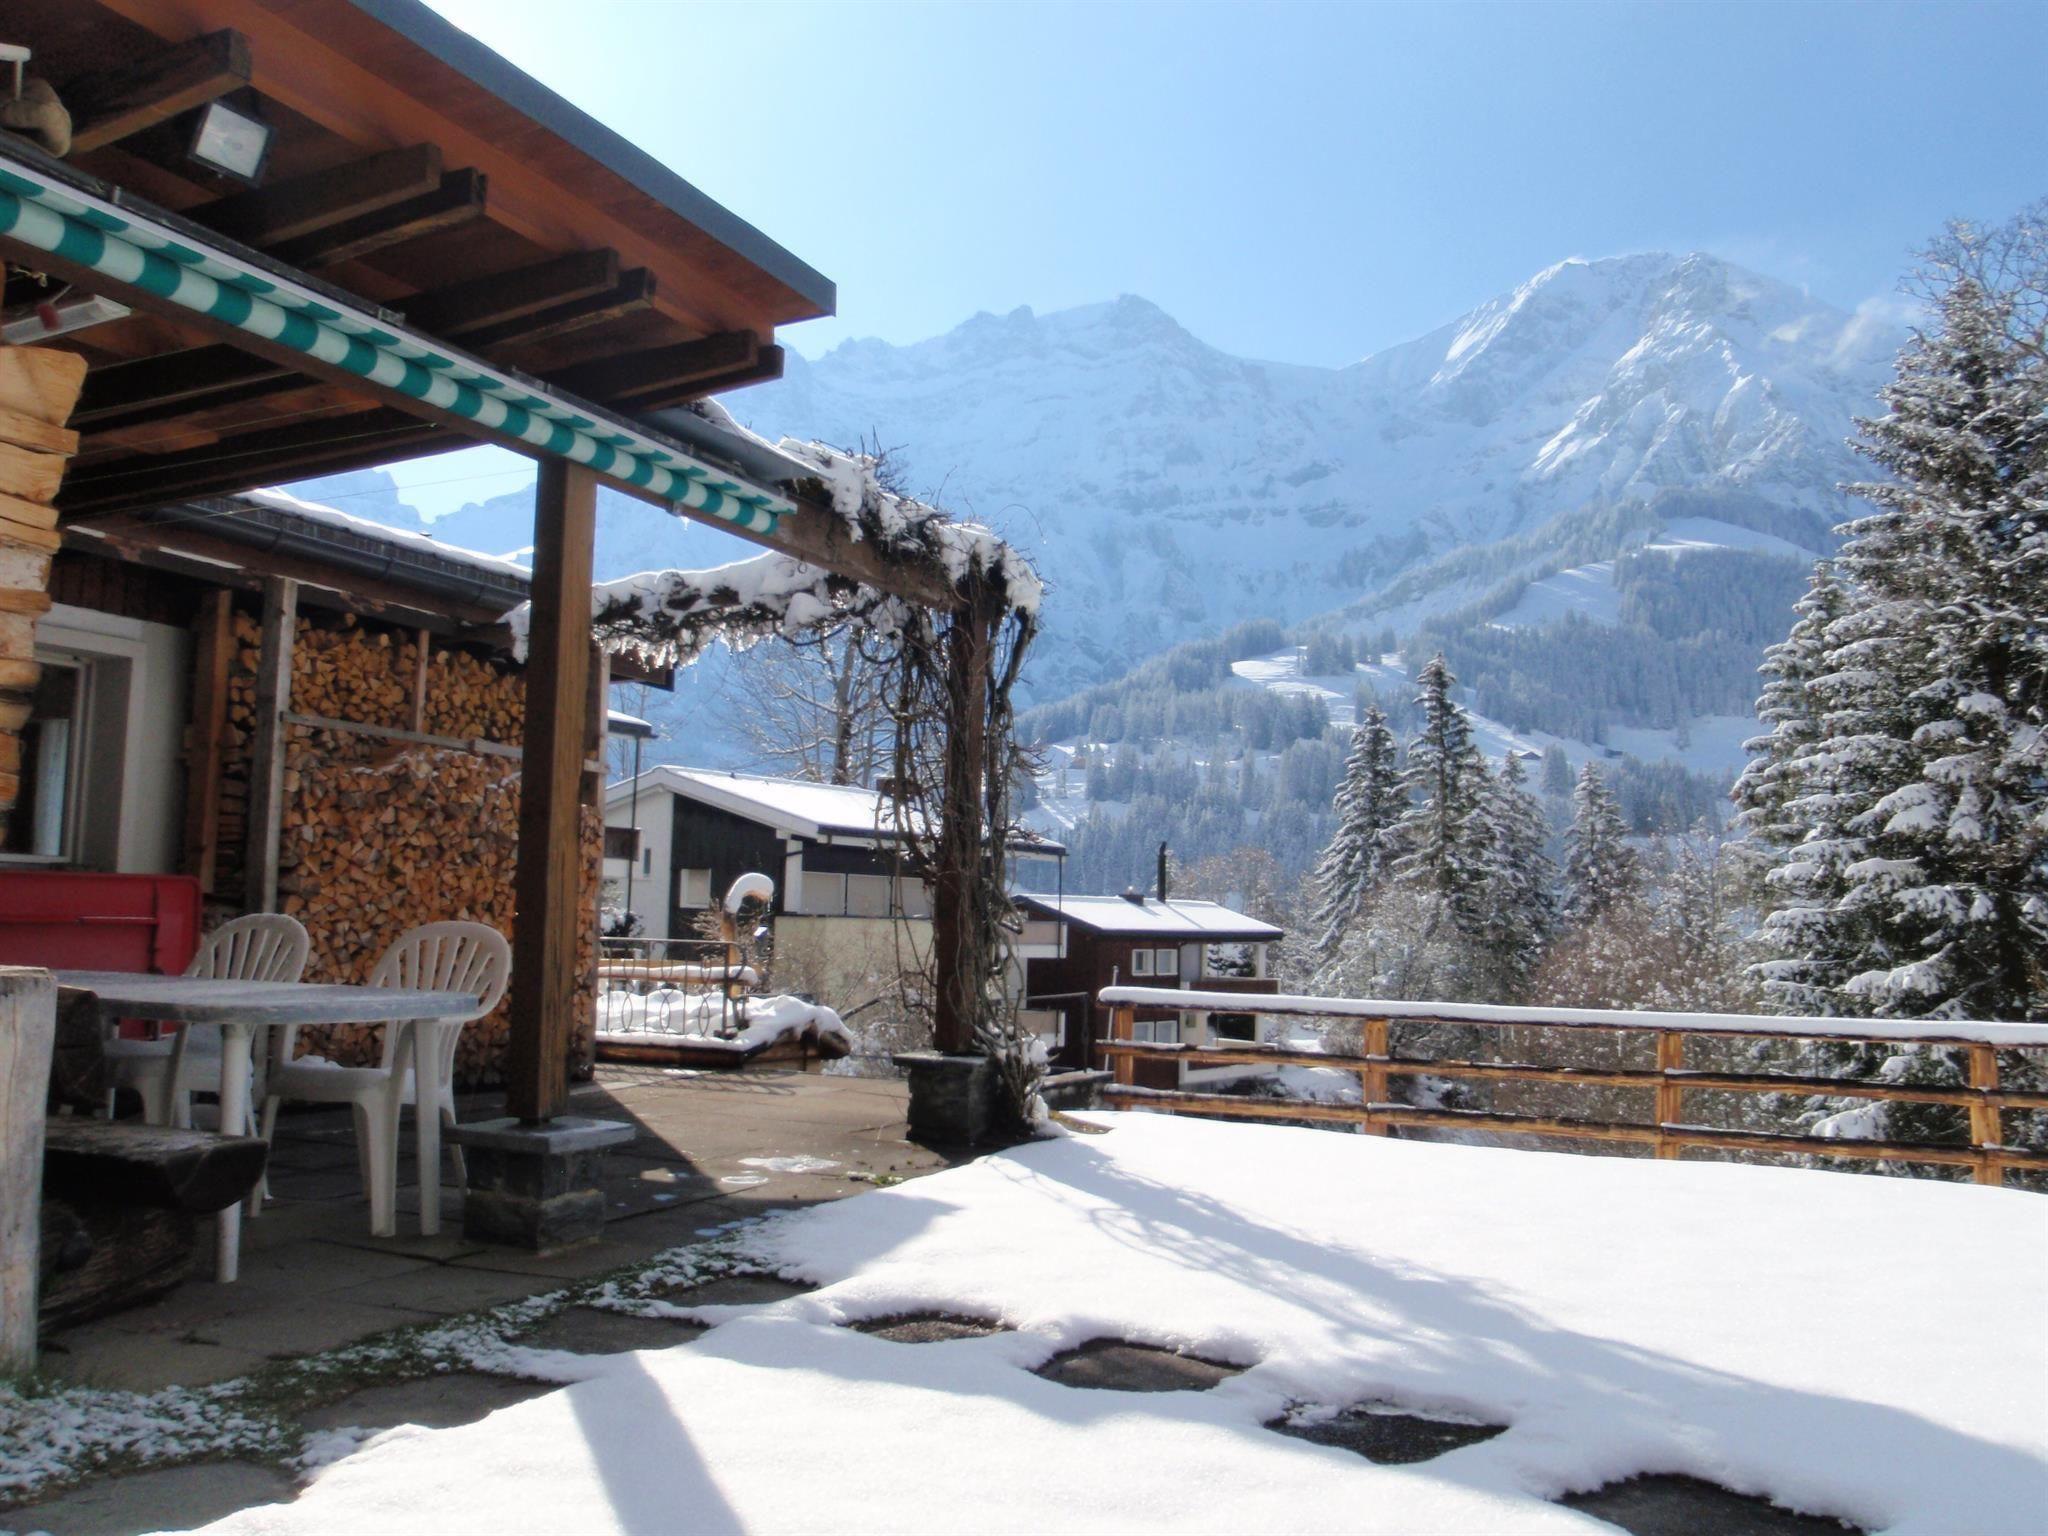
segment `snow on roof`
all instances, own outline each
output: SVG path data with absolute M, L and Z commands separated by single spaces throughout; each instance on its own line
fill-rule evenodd
M 667 788 L 679 795 L 776 828 L 784 834 L 813 839 L 832 836 L 895 840 L 899 835 L 893 804 L 877 789 L 661 764 L 645 771 L 638 779 L 618 782 L 608 793 L 608 803 L 630 798 L 636 782 L 642 792 L 649 788 Z M 1059 853 L 1061 845 L 1020 830 L 1011 847 Z
M 358 535 L 527 584 L 533 576 L 530 567 L 501 556 L 492 555 L 444 542 L 427 534 L 392 527 L 324 505 L 306 501 L 276 487 L 241 492 L 241 499 L 275 508 L 306 520 L 353 532 Z
M 1285 931 L 1213 902 L 1172 898 L 1164 902 L 1148 897 L 1140 900 L 1119 896 L 1066 895 L 1054 897 L 1026 894 L 1019 899 L 1051 915 L 1095 932 L 1195 939 L 1279 940 Z
M 209 1528 L 223 1536 L 571 1529 L 595 1536 L 697 1523 L 731 1531 L 1357 1532 L 1361 1536 L 1446 1532 L 1571 1536 L 1616 1529 L 1553 1500 L 1648 1472 L 1691 1475 L 1807 1514 L 1903 1534 L 2038 1530 L 2048 1461 L 2048 1314 L 2032 1281 L 2048 1243 L 2048 1199 L 2020 1190 L 1778 1168 L 1510 1150 L 1135 1114 L 1085 1115 L 1093 1134 L 1039 1139 L 906 1184 L 771 1217 L 727 1238 L 749 1264 L 820 1288 L 769 1306 L 706 1308 L 700 1341 L 621 1355 L 499 1346 L 497 1369 L 570 1384 L 457 1428 L 385 1432 L 327 1468 L 292 1501 L 244 1510 Z M 1060 1352 L 1103 1338 L 1170 1348 L 1243 1368 L 1213 1392 L 1088 1393 L 1032 1373 Z M 1274 1432 L 1269 1421 L 1314 1422 L 1352 1407 L 1504 1429 L 1433 1458 L 1392 1466 Z M 943 1345 L 908 1347 L 845 1325 L 929 1313 L 992 1319 L 1014 1331 Z M 716 1274 L 717 1249 L 698 1241 L 654 1273 Z

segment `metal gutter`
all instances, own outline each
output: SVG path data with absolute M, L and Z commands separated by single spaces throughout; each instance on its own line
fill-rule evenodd
M 79 178 L 40 168 L 10 143 L 0 143 L 0 234 L 98 275 L 431 407 L 447 418 L 467 422 L 544 454 L 573 461 L 682 510 L 715 517 L 757 534 L 772 534 L 779 517 L 796 510 L 791 500 L 704 462 L 623 416 L 552 391 L 537 381 L 466 355 L 406 326 L 387 311 L 284 272 L 183 221 L 118 196 L 99 196 L 78 185 Z
M 392 581 L 427 596 L 503 612 L 529 600 L 529 583 L 452 560 L 438 561 L 423 552 L 291 513 L 286 509 L 230 498 L 189 501 L 137 514 L 138 520 L 169 530 L 187 527 L 262 552 L 277 552 L 312 559 L 351 574 Z
M 416 0 L 348 0 L 353 8 L 376 20 L 634 186 L 670 212 L 704 232 L 828 315 L 836 313 L 836 285 L 781 245 L 715 201 L 647 153 Z

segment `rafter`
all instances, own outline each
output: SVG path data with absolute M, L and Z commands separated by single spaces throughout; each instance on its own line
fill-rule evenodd
M 440 149 L 430 144 L 419 144 L 376 154 L 239 193 L 189 211 L 188 216 L 229 237 L 262 250 L 438 190 L 444 173 Z
M 224 29 L 169 48 L 129 66 L 67 80 L 59 93 L 73 119 L 71 154 L 80 154 L 120 140 L 250 84 L 252 66 L 249 42 L 240 32 Z
M 316 272 L 483 218 L 487 209 L 487 179 L 481 172 L 466 168 L 447 172 L 433 191 L 359 216 L 332 227 L 280 243 L 269 252 L 278 262 Z

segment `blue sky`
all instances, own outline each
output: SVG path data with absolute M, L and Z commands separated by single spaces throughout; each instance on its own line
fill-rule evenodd
M 785 330 L 782 340 L 813 357 L 851 335 L 909 342 L 945 331 L 979 310 L 1056 309 L 1132 292 L 1153 299 L 1203 339 L 1240 355 L 1335 366 L 1432 328 L 1565 256 L 1704 248 L 1790 281 L 1846 308 L 1885 298 L 1918 247 L 1952 214 L 1999 219 L 2048 191 L 2047 4 L 1404 5 L 719 3 L 710 0 L 429 0 L 450 19 L 648 150 L 839 283 L 839 316 Z

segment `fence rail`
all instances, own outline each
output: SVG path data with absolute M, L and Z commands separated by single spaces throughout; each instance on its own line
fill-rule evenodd
M 2003 1143 L 2002 1110 L 2048 1110 L 2048 1093 L 2001 1087 L 1997 1054 L 2000 1049 L 2048 1049 L 2048 1026 L 1943 1021 L 1920 1032 L 1890 1021 L 1777 1018 L 1741 1015 L 1634 1014 L 1601 1010 L 1498 1009 L 1280 995 L 1257 999 L 1258 1013 L 1348 1019 L 1362 1027 L 1362 1053 L 1343 1055 L 1273 1046 L 1211 1046 L 1141 1042 L 1132 1038 L 1138 1010 L 1245 1011 L 1244 995 L 1112 986 L 1098 996 L 1110 1010 L 1110 1038 L 1097 1045 L 1115 1077 L 1103 1095 L 1112 1106 L 1240 1118 L 1347 1123 L 1381 1136 L 1400 1124 L 1648 1145 L 1657 1158 L 1672 1159 L 1688 1147 L 1970 1167 L 1979 1183 L 2000 1184 L 2007 1168 L 2048 1170 L 2048 1154 Z M 1725 1128 L 1684 1122 L 1684 1095 L 1690 1092 L 1789 1094 L 1945 1105 L 1968 1111 L 1968 1144 L 1868 1140 Z M 1692 1036 L 1864 1042 L 1949 1047 L 1964 1052 L 1967 1085 L 1944 1085 L 1686 1068 L 1685 1044 Z M 1649 1036 L 1655 1045 L 1655 1069 L 1559 1066 L 1528 1062 L 1394 1056 L 1389 1038 L 1394 1024 L 1590 1030 Z M 1391 1101 L 1391 1079 L 1421 1077 L 1632 1089 L 1654 1094 L 1654 1120 L 1632 1121 L 1424 1107 Z M 1137 1086 L 1140 1061 L 1182 1062 L 1201 1067 L 1294 1065 L 1352 1072 L 1360 1079 L 1361 1102 L 1354 1104 L 1292 1098 L 1239 1096 Z

